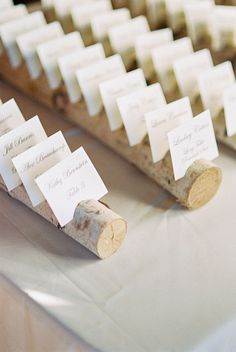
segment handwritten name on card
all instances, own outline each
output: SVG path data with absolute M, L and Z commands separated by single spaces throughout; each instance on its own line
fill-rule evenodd
M 9 21 L 15 20 L 23 16 L 27 15 L 28 12 L 26 6 L 22 4 L 21 4 L 19 5 L 18 5 L 1 9 L 0 16 L 0 25 L 1 25 Z
M 37 52 L 47 77 L 50 88 L 53 89 L 57 88 L 60 84 L 61 80 L 61 76 L 59 68 L 57 63 L 59 58 L 69 53 L 74 51 L 74 50 L 83 48 L 84 46 L 81 36 L 78 32 L 73 32 L 63 36 L 46 42 L 37 46 Z
M 45 132 L 37 115 L 18 127 L 4 135 L 0 137 L 0 173 L 9 191 L 10 191 L 22 183 L 12 162 L 12 158 L 13 158 L 23 152 L 27 149 L 40 142 L 47 137 Z
M 31 78 L 34 79 L 38 78 L 42 70 L 42 67 L 36 51 L 37 46 L 41 44 L 59 37 L 62 37 L 64 34 L 63 30 L 59 22 L 53 22 L 51 23 L 21 35 L 16 38 L 16 41 L 20 49 L 21 53 L 25 60 L 30 74 Z
M 93 116 L 100 112 L 102 108 L 102 101 L 99 90 L 99 84 L 103 82 L 116 77 L 120 75 L 125 73 L 125 68 L 120 55 L 115 55 L 98 62 L 76 71 L 76 75 L 82 92 L 85 99 L 90 116 Z
M 19 126 L 25 122 L 25 120 L 21 112 L 14 99 L 11 99 L 5 103 L 0 105 L 0 136 L 1 136 L 7 133 L 13 129 Z
M 71 152 L 62 133 L 58 132 L 51 136 L 12 159 L 12 161 L 23 184 L 34 207 L 44 201 L 45 199 L 42 193 L 36 184 L 35 179 L 46 171 L 71 154 Z
M 147 133 L 147 128 L 145 120 L 145 114 L 162 106 L 166 104 L 165 98 L 159 83 L 157 83 L 138 90 L 134 92 L 122 97 L 117 99 L 118 106 L 125 128 L 130 146 L 133 146 L 140 143 L 143 139 Z
M 99 87 L 105 109 L 108 119 L 111 130 L 113 131 L 120 128 L 123 124 L 121 116 L 118 107 L 117 102 L 116 102 L 119 97 L 124 96 L 138 89 L 145 88 L 146 84 L 145 78 L 142 69 L 138 69 L 130 72 L 117 77 L 117 78 L 110 80 L 100 84 Z
M 233 85 L 233 86 L 227 89 L 224 93 L 223 102 L 224 100 L 224 114 L 225 118 L 227 135 L 230 137 L 234 135 L 236 132 L 236 84 Z
M 77 50 L 69 54 L 59 58 L 58 63 L 63 79 L 65 83 L 70 100 L 73 103 L 79 101 L 81 97 L 81 92 L 80 88 L 79 83 L 76 77 L 76 72 L 77 70 L 90 65 L 101 60 L 105 60 L 105 55 L 104 50 L 102 44 L 95 44 L 82 49 Z
M 161 83 L 162 87 L 165 92 L 170 92 L 176 89 L 176 80 L 174 74 L 173 68 L 173 64 L 175 60 L 185 56 L 192 53 L 193 49 L 192 44 L 190 38 L 182 38 L 156 48 L 152 50 L 152 58 L 155 70 L 158 76 L 159 82 Z
M 193 116 L 190 103 L 189 98 L 186 97 L 179 100 L 173 102 L 164 106 L 163 107 L 145 114 L 145 116 L 147 127 L 150 143 L 152 153 L 153 163 L 157 162 L 163 159 L 169 149 L 169 144 L 167 136 L 169 132 L 188 120 L 192 119 Z
M 12 67 L 18 67 L 22 61 L 22 57 L 16 43 L 16 37 L 21 34 L 25 33 L 30 30 L 38 28 L 46 24 L 45 17 L 41 11 L 37 11 L 35 12 L 21 17 L 16 20 L 10 21 L 0 26 L 0 35 L 5 48 L 6 48 Z
M 215 137 L 214 130 L 211 117 L 209 110 L 207 110 L 197 116 L 193 119 L 180 126 L 168 133 L 168 137 L 174 173 L 175 180 L 178 180 L 184 176 L 187 170 L 192 163 L 197 160 L 201 159 L 212 160 L 218 157 L 218 150 Z
M 66 158 L 37 178 L 36 177 L 36 182 L 49 204 L 60 224 L 63 227 L 73 219 L 73 215 L 76 207 L 82 200 L 93 199 L 97 200 L 104 196 L 107 192 L 107 189 L 88 156 L 82 147 L 81 147 Z
M 190 100 L 194 101 L 199 94 L 199 89 L 197 79 L 198 75 L 203 72 L 213 67 L 213 63 L 209 49 L 203 49 L 183 57 L 175 61 L 173 65 L 175 76 L 182 96 L 189 96 Z
M 231 62 L 227 61 L 212 68 L 202 73 L 198 76 L 198 82 L 201 98 L 203 104 L 205 109 L 210 109 L 212 117 L 215 118 L 223 107 L 223 95 L 225 90 L 234 84 L 235 80 L 233 69 Z

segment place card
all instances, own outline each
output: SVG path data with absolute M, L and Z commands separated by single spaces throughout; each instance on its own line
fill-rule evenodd
M 143 140 L 147 133 L 147 128 L 145 118 L 145 114 L 151 111 L 158 109 L 166 104 L 165 98 L 163 92 L 159 83 L 156 83 L 144 88 L 138 90 L 125 96 L 118 98 L 117 101 L 118 106 L 125 128 L 130 146 L 133 146 L 140 143 Z
M 188 2 L 190 0 L 165 0 L 166 6 L 166 10 L 168 17 L 168 22 L 170 27 L 175 31 L 177 31 L 182 28 L 185 23 L 184 12 L 184 4 Z
M 47 137 L 45 132 L 37 115 L 9 132 L 0 137 L 0 173 L 9 191 L 13 190 L 13 189 L 21 184 L 21 180 L 17 173 L 15 168 L 12 162 L 12 158 L 23 152 L 34 145 L 40 142 Z
M 141 14 L 145 13 L 146 7 L 146 0 L 129 0 L 129 7 L 131 11 L 133 17 L 137 16 Z
M 199 96 L 199 89 L 197 79 L 198 75 L 203 72 L 213 67 L 213 63 L 209 49 L 204 49 L 185 56 L 173 62 L 173 66 L 174 72 L 179 89 L 182 96 L 188 96 L 192 102 Z
M 135 52 L 139 67 L 140 67 L 144 70 L 145 76 L 147 79 L 152 77 L 154 73 L 154 68 L 151 53 L 153 49 L 157 47 L 173 41 L 173 34 L 171 29 L 167 28 L 165 29 L 161 29 L 145 33 L 136 37 L 135 42 Z
M 13 7 L 13 5 L 14 5 L 12 0 L 1 0 L 0 3 L 0 10 L 2 11 L 4 9 L 9 7 Z
M 145 78 L 142 69 L 137 69 L 119 76 L 113 79 L 100 84 L 99 87 L 102 99 L 108 119 L 111 131 L 114 131 L 120 128 L 123 124 L 123 123 L 118 107 L 117 102 L 116 102 L 118 98 L 126 95 L 138 89 L 145 88 L 146 84 Z
M 228 61 L 213 67 L 206 71 L 205 71 L 198 76 L 198 83 L 202 102 L 205 109 L 210 109 L 212 117 L 215 118 L 223 107 L 223 97 L 224 91 L 235 83 L 235 79 L 233 69 L 231 62 Z
M 76 70 L 90 65 L 101 60 L 105 59 L 105 55 L 104 50 L 102 44 L 98 44 L 92 45 L 85 48 L 76 50 L 69 54 L 61 57 L 58 60 L 58 65 L 62 76 L 71 102 L 74 103 L 81 99 L 81 92 L 80 88 L 79 83 L 76 77 Z
M 210 161 L 218 157 L 219 154 L 214 132 L 211 116 L 209 110 L 207 110 L 198 115 L 194 118 L 178 127 L 168 133 L 168 137 L 174 173 L 174 176 L 176 181 L 182 178 L 185 174 L 188 168 L 192 165 L 194 161 L 202 159 L 208 160 Z
M 236 134 L 236 84 L 234 84 L 234 85 L 224 91 L 223 101 L 224 103 L 224 112 L 226 127 L 226 129 L 228 137 L 230 137 Z
M 0 26 L 0 33 L 1 39 L 3 44 L 6 49 L 8 55 L 12 66 L 17 68 L 22 62 L 22 57 L 16 42 L 16 37 L 21 34 L 25 33 L 33 29 L 39 28 L 46 24 L 45 17 L 41 11 L 37 11 L 35 12 L 21 17 L 15 20 L 10 21 Z
M 176 80 L 174 75 L 173 66 L 174 61 L 179 58 L 183 57 L 193 52 L 192 44 L 190 38 L 182 38 L 156 48 L 152 50 L 152 58 L 155 70 L 158 76 L 158 79 L 162 86 L 163 90 L 167 93 L 171 92 L 176 89 Z
M 160 28 L 160 25 L 162 25 L 165 23 L 166 19 L 166 11 L 165 0 L 146 0 L 147 16 L 148 19 L 151 26 L 151 28 Z
M 50 88 L 55 90 L 60 84 L 61 80 L 61 76 L 60 71 L 58 65 L 58 59 L 63 56 L 74 51 L 75 50 L 83 48 L 84 46 L 81 36 L 78 32 L 73 32 L 63 36 L 46 42 L 37 46 L 37 52 L 39 56 L 42 65 L 46 74 Z
M 42 193 L 36 183 L 35 179 L 55 165 L 62 160 L 69 156 L 71 152 L 63 135 L 61 131 L 59 131 L 46 139 L 20 154 L 12 159 L 13 164 L 21 180 L 34 207 L 43 202 L 45 199 Z
M 43 9 L 47 10 L 49 9 L 53 9 L 54 5 L 54 0 L 41 0 L 41 4 Z
M 24 34 L 17 37 L 16 41 L 20 49 L 21 53 L 25 60 L 31 77 L 33 80 L 39 77 L 42 71 L 42 67 L 36 50 L 37 46 L 43 43 L 45 43 L 56 38 L 62 37 L 64 34 L 63 30 L 59 22 L 53 22 L 34 30 L 30 31 Z
M 82 147 L 81 147 L 69 156 L 51 168 L 36 179 L 36 182 L 55 215 L 62 228 L 64 226 L 72 220 L 77 205 L 83 200 L 93 199 L 98 200 L 107 193 L 107 189 L 88 156 Z
M 12 99 L 2 104 L 1 102 L 0 107 L 0 136 L 1 136 L 7 133 L 13 129 L 19 126 L 25 122 L 25 120 L 21 112 L 14 99 Z
M 111 27 L 127 22 L 130 18 L 130 12 L 127 8 L 123 8 L 121 9 L 113 10 L 106 13 L 101 14 L 97 14 L 92 17 L 90 22 L 92 30 L 93 36 L 94 37 L 96 41 L 101 41 L 105 39 L 108 35 L 108 32 Z
M 27 15 L 28 12 L 26 6 L 22 4 L 18 5 L 4 8 L 2 10 L 0 6 L 1 11 L 0 12 L 0 26 L 5 23 L 10 21 L 15 20 L 23 16 Z M 1 0 L 0 3 L 1 5 Z
M 83 68 L 76 71 L 76 75 L 82 92 L 87 105 L 88 111 L 90 116 L 93 116 L 97 114 L 101 111 L 103 105 L 99 90 L 99 84 L 103 82 L 116 77 L 124 73 L 125 73 L 125 68 L 120 55 L 117 54 L 96 63 Z
M 157 162 L 163 159 L 169 149 L 168 132 L 172 130 L 183 123 L 193 118 L 189 97 L 186 97 L 168 104 L 160 108 L 145 114 L 145 118 L 147 126 L 148 134 L 152 153 L 153 163 Z
M 53 4 L 56 15 L 56 17 L 62 20 L 70 15 L 70 12 L 73 6 L 74 6 L 85 3 L 84 2 L 84 0 L 53 0 Z M 93 0 L 88 0 L 91 1 Z
M 214 7 L 214 19 L 215 21 L 211 31 L 212 35 L 212 40 L 213 38 L 212 44 L 215 50 L 223 49 L 226 47 L 235 47 L 236 43 L 236 30 L 235 26 L 236 18 L 236 10 L 235 6 L 219 6 L 219 5 Z

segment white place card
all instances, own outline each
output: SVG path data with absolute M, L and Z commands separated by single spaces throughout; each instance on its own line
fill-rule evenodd
M 190 102 L 188 96 L 179 100 L 175 101 L 160 108 L 156 110 L 150 112 L 145 115 L 149 139 L 152 153 L 153 163 L 157 162 L 163 159 L 169 149 L 168 134 L 172 130 L 183 123 L 193 118 Z
M 102 44 L 98 44 L 92 45 L 85 48 L 76 50 L 69 54 L 61 57 L 58 59 L 58 63 L 61 74 L 65 83 L 66 88 L 71 102 L 74 103 L 81 99 L 81 92 L 80 88 L 79 83 L 76 77 L 76 70 L 83 68 L 101 60 L 105 60 L 105 55 L 104 50 Z
M 93 15 L 107 13 L 112 9 L 111 1 L 109 0 L 99 0 L 101 1 L 93 2 L 85 2 L 75 6 L 71 8 L 71 14 L 73 22 L 75 28 L 79 30 L 84 28 L 90 25 L 90 22 Z
M 59 22 L 53 22 L 36 29 L 28 32 L 17 37 L 16 41 L 20 49 L 21 53 L 25 60 L 31 77 L 32 79 L 36 79 L 41 75 L 42 67 L 36 50 L 37 46 L 41 44 L 63 36 L 64 34 L 62 27 Z
M 235 26 L 236 18 L 236 6 L 214 6 L 214 24 L 211 31 L 213 42 L 212 40 L 212 44 L 215 50 L 219 50 L 224 48 L 228 46 L 235 47 L 236 43 L 236 30 Z
M 0 34 L 3 44 L 6 49 L 11 63 L 13 67 L 18 67 L 22 61 L 22 57 L 16 43 L 16 37 L 21 34 L 25 33 L 33 29 L 39 28 L 46 24 L 45 17 L 41 11 L 37 11 L 33 13 L 23 16 L 15 20 L 10 21 L 0 26 Z
M 152 50 L 152 58 L 155 70 L 158 76 L 159 81 L 161 84 L 164 92 L 169 92 L 173 91 L 176 87 L 176 81 L 173 70 L 173 64 L 176 59 L 183 57 L 193 52 L 192 44 L 190 38 L 182 38 L 156 48 Z
M 214 132 L 211 116 L 209 110 L 207 110 L 198 115 L 193 119 L 185 123 L 168 133 L 168 137 L 174 173 L 174 176 L 176 181 L 182 178 L 185 174 L 187 170 L 194 161 L 201 159 L 209 160 L 210 161 L 218 157 L 219 154 Z
M 203 72 L 213 67 L 213 63 L 209 49 L 203 49 L 183 57 L 173 62 L 173 66 L 174 72 L 179 89 L 182 96 L 189 96 L 190 100 L 194 101 L 199 94 L 199 89 L 197 79 L 198 75 Z
M 123 8 L 121 9 L 113 10 L 106 13 L 101 14 L 97 14 L 92 17 L 90 22 L 92 30 L 93 36 L 95 40 L 99 41 L 103 40 L 108 36 L 108 32 L 111 27 L 114 26 L 119 25 L 126 22 L 131 18 L 130 12 L 127 8 Z
M 13 7 L 13 1 L 11 0 L 1 0 L 0 3 L 0 9 L 1 11 L 6 8 L 11 7 Z
M 224 91 L 223 102 L 224 100 L 224 114 L 225 118 L 227 135 L 230 137 L 236 134 L 236 84 L 234 84 L 234 85 Z
M 14 99 L 12 99 L 2 104 L 0 104 L 0 136 L 1 136 L 7 133 L 13 129 L 19 126 L 25 122 L 25 120 L 21 112 Z
M 153 49 L 157 47 L 173 41 L 173 34 L 171 29 L 167 28 L 153 31 L 137 36 L 135 40 L 135 51 L 138 64 L 144 71 L 146 78 L 151 78 L 154 72 L 154 70 L 151 53 Z
M 54 5 L 54 0 L 41 0 L 41 4 L 43 9 L 48 10 L 48 9 L 52 9 Z
M 151 28 L 158 28 L 160 25 L 161 24 L 165 23 L 166 17 L 166 11 L 165 0 L 146 0 L 147 17 L 151 26 Z
M 168 17 L 168 21 L 171 28 L 175 31 L 179 30 L 184 24 L 185 20 L 184 15 L 184 4 L 188 2 L 190 0 L 165 0 L 166 5 L 166 9 Z
M 114 131 L 120 128 L 123 124 L 123 123 L 118 107 L 117 102 L 116 102 L 118 98 L 126 95 L 132 92 L 145 87 L 146 83 L 144 75 L 142 69 L 137 69 L 119 76 L 113 79 L 100 84 L 99 87 L 102 99 L 108 119 L 111 130 Z
M 22 4 L 14 6 L 13 6 L 1 9 L 1 5 L 0 7 L 0 26 L 5 23 L 10 21 L 15 20 L 23 16 L 27 15 L 28 12 L 26 6 Z M 1 0 L 0 3 L 1 4 Z
M 15 168 L 12 162 L 12 158 L 13 158 L 26 150 L 31 147 L 40 142 L 47 137 L 45 132 L 37 115 L 18 127 L 14 129 L 0 137 L 0 173 L 9 191 L 13 190 L 16 187 L 21 184 L 21 180 L 17 173 Z
M 88 111 L 90 116 L 94 116 L 100 112 L 102 108 L 102 101 L 99 90 L 99 84 L 103 82 L 116 77 L 124 73 L 125 73 L 125 68 L 120 55 L 117 54 L 96 63 L 83 68 L 76 71 L 76 75 L 82 92 L 87 105 Z
M 147 134 L 147 128 L 145 118 L 145 114 L 151 111 L 158 109 L 166 104 L 165 98 L 163 92 L 159 83 L 156 83 L 144 88 L 138 90 L 134 92 L 122 97 L 117 99 L 118 106 L 125 128 L 130 146 L 133 146 L 140 143 Z
M 202 73 L 198 76 L 198 83 L 202 102 L 205 109 L 210 109 L 212 117 L 215 118 L 223 107 L 223 97 L 224 91 L 235 83 L 235 79 L 233 69 L 231 62 L 227 61 L 212 68 Z
M 53 5 L 57 18 L 62 19 L 70 15 L 70 12 L 73 6 L 74 6 L 85 3 L 84 2 L 84 0 L 53 0 Z M 93 1 L 91 0 L 85 0 L 88 1 Z
M 42 193 L 36 184 L 35 179 L 55 165 L 67 157 L 71 154 L 70 148 L 68 146 L 63 134 L 59 131 L 46 139 L 20 154 L 11 160 L 12 161 L 21 180 L 34 207 L 43 202 L 45 199 Z
M 37 178 L 36 177 L 36 182 L 44 196 L 48 202 L 62 228 L 64 226 L 72 220 L 76 206 L 83 200 L 94 199 L 98 200 L 107 193 L 107 189 L 88 156 L 82 147 L 81 147 L 66 158 Z
M 37 46 L 37 52 L 45 72 L 47 76 L 48 82 L 51 89 L 57 89 L 61 82 L 61 76 L 60 71 L 58 65 L 58 59 L 63 56 L 74 51 L 75 50 L 83 48 L 84 46 L 81 36 L 78 32 L 73 32 L 63 36 L 46 42 Z

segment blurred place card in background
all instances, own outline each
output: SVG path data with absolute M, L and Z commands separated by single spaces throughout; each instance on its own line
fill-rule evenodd
M 163 159 L 169 149 L 168 132 L 174 129 L 183 123 L 193 118 L 190 102 L 188 96 L 179 100 L 173 102 L 162 107 L 158 109 L 145 114 L 145 116 L 147 127 L 150 143 L 152 153 L 153 163 L 157 162 Z
M 11 7 L 14 5 L 12 0 L 1 0 L 0 3 L 0 9 L 1 11 L 6 8 Z
M 27 15 L 28 12 L 26 6 L 22 4 L 14 6 L 5 8 L 2 9 L 0 4 L 0 26 L 6 22 L 18 19 L 23 16 Z M 1 0 L 0 3 L 1 5 Z
M 166 11 L 165 0 L 146 0 L 146 5 L 147 17 L 151 26 L 151 28 L 160 28 L 161 25 L 165 24 L 166 20 Z
M 224 91 L 224 97 L 223 95 L 224 103 L 224 112 L 226 127 L 227 135 L 230 137 L 236 134 L 236 84 L 234 84 L 234 85 Z
M 57 17 L 62 20 L 66 17 L 70 15 L 71 8 L 74 6 L 85 3 L 84 2 L 84 0 L 53 0 L 53 6 Z
M 145 118 L 145 114 L 149 112 L 157 109 L 162 106 L 166 104 L 165 98 L 163 92 L 159 83 L 156 83 L 119 98 L 117 100 L 118 107 L 124 124 L 130 146 L 133 146 L 142 142 L 147 133 L 147 128 Z
M 219 5 L 214 7 L 214 24 L 212 30 L 212 35 L 213 39 L 212 41 L 212 45 L 215 50 L 220 50 L 229 47 L 233 48 L 236 44 L 236 29 L 235 25 L 236 21 L 236 6 L 221 6 Z
M 36 184 L 35 179 L 43 173 L 71 154 L 71 152 L 63 135 L 63 134 L 59 131 L 41 142 L 22 153 L 12 159 L 12 161 L 23 184 L 34 207 L 46 200 Z
M 14 99 L 12 99 L 0 105 L 0 136 L 1 136 L 15 128 L 19 126 L 25 122 L 25 120 L 21 112 Z
M 198 115 L 194 118 L 187 122 L 181 125 L 168 133 L 168 137 L 174 173 L 174 176 L 176 181 L 182 178 L 185 174 L 187 170 L 191 165 L 194 161 L 198 160 L 203 159 L 210 161 L 218 157 L 218 148 L 216 142 L 211 116 L 209 110 L 207 110 Z
M 74 152 L 69 156 L 51 168 L 36 179 L 36 182 L 59 222 L 61 227 L 64 226 L 72 220 L 76 206 L 83 200 L 93 199 L 98 200 L 107 193 L 107 189 L 88 156 L 82 147 Z
M 9 191 L 13 190 L 13 189 L 21 184 L 21 180 L 12 162 L 12 158 L 13 158 L 38 143 L 47 138 L 47 136 L 39 119 L 38 116 L 36 116 L 25 122 L 18 127 L 4 135 L 0 137 L 0 173 Z

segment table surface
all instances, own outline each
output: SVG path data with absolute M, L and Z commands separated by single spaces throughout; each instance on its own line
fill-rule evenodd
M 112 208 L 128 220 L 128 235 L 121 249 L 112 257 L 102 261 L 47 222 L 18 202 L 11 199 L 4 192 L 0 192 L 0 272 L 24 293 L 25 293 L 66 330 L 71 332 L 76 339 L 86 341 L 91 347 L 91 351 L 118 352 L 236 352 L 236 193 L 236 154 L 220 146 L 220 156 L 216 162 L 223 168 L 223 183 L 219 192 L 209 204 L 199 210 L 189 211 L 180 207 L 171 196 L 135 168 L 81 130 L 64 121 L 55 113 L 28 99 L 12 88 L 0 83 L 0 96 L 4 102 L 14 96 L 26 119 L 38 114 L 49 136 L 60 129 L 64 132 L 70 146 L 74 149 L 83 144 L 109 189 L 109 193 L 104 199 Z

